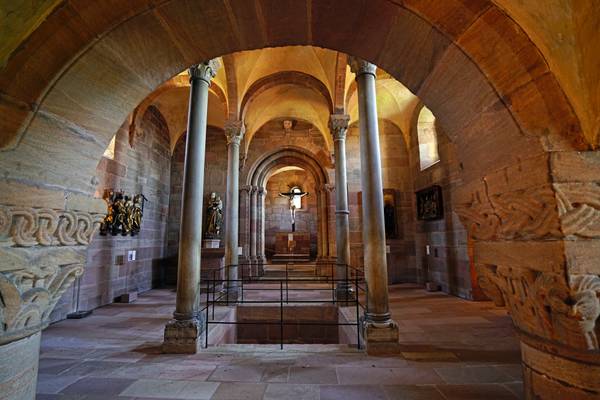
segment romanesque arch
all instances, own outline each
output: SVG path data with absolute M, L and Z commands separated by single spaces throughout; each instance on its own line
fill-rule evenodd
M 318 225 L 317 260 L 327 259 L 334 252 L 330 245 L 330 235 L 328 223 L 329 219 L 329 193 L 332 188 L 328 175 L 314 155 L 307 150 L 299 147 L 289 146 L 264 155 L 248 167 L 242 179 L 246 182 L 242 188 L 240 218 L 242 245 L 247 247 L 251 263 L 263 264 L 266 260 L 265 253 L 265 228 L 264 224 L 265 214 L 264 200 L 266 184 L 273 171 L 283 166 L 297 166 L 308 172 L 314 177 L 318 190 L 316 194 L 317 199 Z

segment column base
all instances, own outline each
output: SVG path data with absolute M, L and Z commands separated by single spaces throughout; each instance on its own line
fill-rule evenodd
M 8 343 L 0 346 L 0 398 L 3 400 L 34 400 L 36 396 L 36 389 L 39 359 L 41 331 L 31 336 Z
M 171 320 L 166 324 L 164 332 L 164 341 L 162 347 L 163 353 L 176 354 L 195 354 L 202 346 L 202 334 L 205 328 L 203 315 L 201 317 L 189 320 Z
M 575 354 L 568 354 L 567 358 L 538 349 L 529 344 L 522 341 L 521 346 L 524 381 L 525 400 L 561 400 L 565 399 L 576 400 L 585 400 L 600 399 L 600 355 L 588 355 L 585 361 L 572 358 Z
M 256 269 L 257 275 L 255 276 L 259 276 L 259 277 L 264 275 L 264 265 L 267 264 L 267 260 L 266 257 L 262 256 L 258 256 L 257 258 L 256 265 Z
M 363 320 L 362 325 L 362 335 L 366 349 L 368 355 L 394 354 L 398 354 L 400 351 L 399 338 L 399 331 L 397 323 L 391 319 L 385 322 L 375 322 L 367 320 Z

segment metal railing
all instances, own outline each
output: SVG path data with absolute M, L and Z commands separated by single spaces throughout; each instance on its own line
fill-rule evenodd
M 253 264 L 243 263 L 224 267 L 211 271 L 211 278 L 203 280 L 206 285 L 205 294 L 206 305 L 201 310 L 205 318 L 205 339 L 204 348 L 208 347 L 209 333 L 209 325 L 279 325 L 279 343 L 282 350 L 285 341 L 284 332 L 284 326 L 288 325 L 311 326 L 356 326 L 357 349 L 361 349 L 360 324 L 360 310 L 366 310 L 366 304 L 362 304 L 360 300 L 362 296 L 366 299 L 367 288 L 364 279 L 363 271 L 346 264 L 326 263 L 321 262 L 315 269 L 315 278 L 306 278 L 290 277 L 290 270 L 293 266 L 306 265 L 289 263 L 285 264 L 285 276 L 280 278 L 248 273 L 252 270 Z M 347 307 L 354 307 L 356 316 L 356 322 L 319 322 L 290 320 L 284 318 L 284 306 L 290 304 L 323 304 L 325 303 L 337 304 Z M 224 321 L 215 319 L 215 306 L 227 306 L 241 304 L 279 304 L 279 321 Z M 331 297 L 290 299 L 290 292 L 309 292 L 331 292 Z M 257 292 L 270 293 L 276 291 L 280 292 L 278 298 L 256 298 L 248 294 Z M 335 278 L 335 270 L 341 266 L 345 271 L 343 280 Z M 339 283 L 344 290 L 346 298 L 336 298 L 336 290 Z M 229 277 L 229 269 L 238 267 L 238 278 L 234 279 Z M 297 287 L 297 283 L 318 285 L 323 288 L 307 287 Z M 323 269 L 329 272 L 323 275 Z

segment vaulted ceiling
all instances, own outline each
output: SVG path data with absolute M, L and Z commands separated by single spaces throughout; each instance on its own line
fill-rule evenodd
M 600 9 L 596 0 L 493 0 L 496 6 L 502 9 L 514 19 L 543 53 L 551 69 L 557 77 L 574 106 L 588 136 L 599 134 L 600 128 L 600 76 L 597 72 L 600 67 L 600 54 L 596 47 L 600 39 L 600 30 L 597 25 L 600 18 Z M 275 72 L 274 65 L 297 65 L 297 60 L 301 59 L 305 61 L 301 70 L 321 80 L 330 91 L 334 86 L 332 71 L 335 57 L 320 49 L 312 48 L 303 50 L 294 57 L 288 59 L 279 53 L 244 54 L 240 53 L 233 58 L 240 66 L 235 71 L 239 83 L 237 97 L 246 90 L 260 77 Z M 4 67 L 11 56 L 36 29 L 40 28 L 48 16 L 65 4 L 67 0 L 13 0 L 0 2 L 0 68 Z M 155 1 L 148 1 L 146 7 L 142 0 L 131 3 L 131 9 L 150 8 Z M 270 57 L 283 56 L 271 64 L 261 61 L 266 57 Z M 223 90 L 227 94 L 227 85 L 221 82 Z M 462 1 L 467 8 L 469 2 Z
M 333 145 L 328 128 L 328 119 L 332 112 L 344 112 L 351 115 L 351 123 L 358 121 L 357 95 L 354 76 L 347 64 L 347 55 L 335 51 L 308 46 L 292 46 L 240 52 L 225 56 L 220 59 L 222 65 L 211 84 L 209 101 L 208 124 L 222 129 L 227 119 L 242 119 L 246 126 L 246 149 L 250 144 L 253 136 L 266 122 L 284 118 L 309 122 L 323 134 L 329 152 Z M 186 128 L 189 87 L 187 73 L 183 71 L 160 87 L 143 102 L 140 107 L 156 106 L 168 122 L 172 148 Z M 397 125 L 406 135 L 410 131 L 409 122 L 419 99 L 404 86 L 382 70 L 378 70 L 377 91 L 378 110 L 380 118 L 386 119 Z

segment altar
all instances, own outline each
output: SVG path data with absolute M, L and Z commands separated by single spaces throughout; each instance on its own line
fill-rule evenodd
M 310 233 L 306 232 L 279 232 L 275 234 L 275 254 L 272 259 L 272 263 L 304 262 L 310 262 Z

